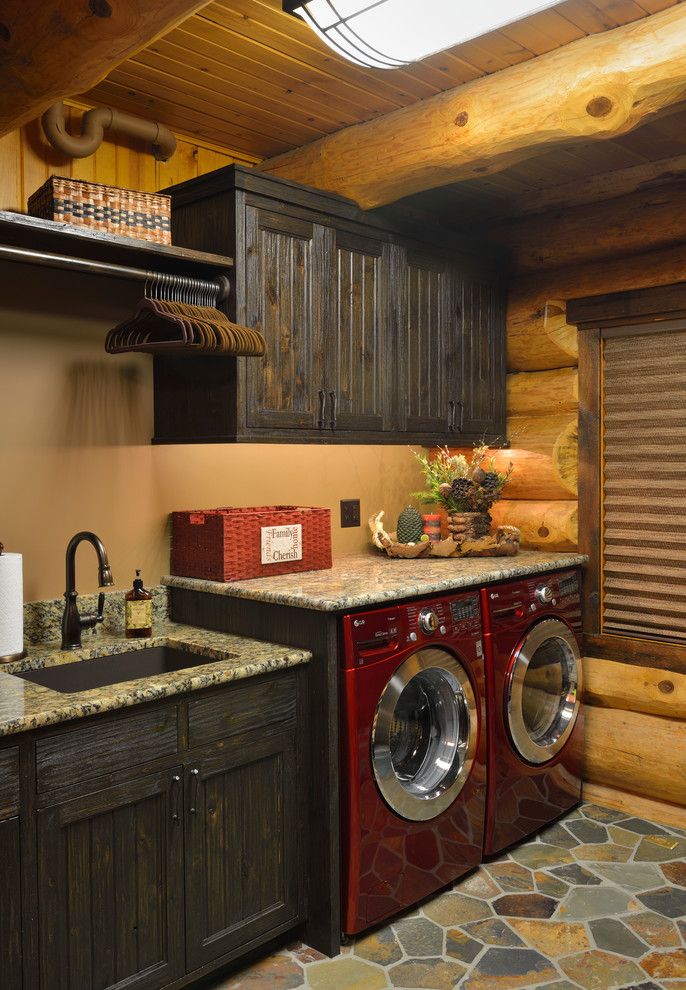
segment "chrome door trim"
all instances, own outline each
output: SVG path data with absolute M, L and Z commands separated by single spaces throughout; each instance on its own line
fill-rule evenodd
M 537 624 L 526 634 L 517 651 L 507 675 L 506 686 L 506 721 L 513 744 L 518 753 L 531 764 L 541 764 L 547 762 L 559 753 L 566 743 L 574 727 L 581 703 L 582 689 L 582 668 L 580 651 L 575 637 L 571 629 L 559 619 L 546 619 Z M 547 639 L 560 639 L 570 654 L 576 670 L 576 681 L 570 687 L 555 725 L 561 730 L 549 741 L 537 741 L 531 735 L 525 723 L 523 713 L 523 699 L 524 683 L 531 661 L 537 650 Z
M 451 806 L 466 783 L 474 761 L 479 730 L 479 713 L 473 689 L 466 671 L 457 658 L 446 650 L 435 648 L 424 648 L 414 653 L 401 664 L 387 683 L 378 702 L 371 733 L 371 757 L 372 767 L 379 790 L 392 810 L 406 819 L 414 821 L 426 821 L 434 818 Z M 415 676 L 428 669 L 440 669 L 455 681 L 455 689 L 461 693 L 466 709 L 468 721 L 468 739 L 457 748 L 461 764 L 459 770 L 449 786 L 424 797 L 413 796 L 400 782 L 393 766 L 390 749 L 392 721 L 400 695 Z

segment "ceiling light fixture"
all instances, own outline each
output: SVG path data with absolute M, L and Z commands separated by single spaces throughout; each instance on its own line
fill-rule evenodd
M 480 36 L 542 10 L 559 4 L 560 0 L 482 0 L 478 2 L 462 0 L 396 0 L 283 0 L 283 11 L 299 16 L 332 48 L 348 60 L 366 67 L 389 69 L 400 67 Z

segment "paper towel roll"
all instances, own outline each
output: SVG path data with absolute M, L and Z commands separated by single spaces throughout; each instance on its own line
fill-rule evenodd
M 20 554 L 0 553 L 0 658 L 23 653 L 24 648 L 23 627 L 23 591 L 22 558 Z

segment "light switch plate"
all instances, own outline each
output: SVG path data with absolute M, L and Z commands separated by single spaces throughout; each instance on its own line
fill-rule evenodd
M 340 510 L 341 528 L 360 527 L 360 499 L 348 499 L 340 501 Z

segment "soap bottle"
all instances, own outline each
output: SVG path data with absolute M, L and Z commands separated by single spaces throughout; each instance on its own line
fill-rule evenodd
M 153 599 L 152 594 L 144 588 L 140 569 L 137 569 L 132 589 L 125 595 L 125 629 L 127 638 L 148 638 L 152 637 Z

